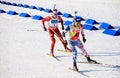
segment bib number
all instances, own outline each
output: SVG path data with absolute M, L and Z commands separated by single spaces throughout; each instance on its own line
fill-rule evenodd
M 55 24 L 58 23 L 58 20 L 51 20 L 51 24 Z

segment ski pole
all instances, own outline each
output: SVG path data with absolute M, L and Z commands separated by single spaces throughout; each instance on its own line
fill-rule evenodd
M 78 11 L 74 11 L 74 14 L 73 21 L 74 23 L 74 19 L 77 15 Z
M 63 38 L 61 38 L 52 28 L 52 30 L 59 39 L 63 42 L 64 42 Z

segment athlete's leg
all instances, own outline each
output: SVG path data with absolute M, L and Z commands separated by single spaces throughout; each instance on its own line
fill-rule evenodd
M 88 57 L 88 54 L 83 45 L 81 41 L 78 39 L 77 43 L 78 41 L 77 47 L 82 51 L 84 56 L 87 57 Z
M 71 52 L 71 50 L 67 47 L 68 46 L 64 44 L 65 42 L 63 38 L 61 33 L 60 32 L 58 28 L 54 28 L 56 29 L 53 29 L 53 31 L 55 34 L 59 39 L 62 43 L 66 51 L 67 50 L 69 52 Z
M 56 29 L 53 29 L 53 31 L 55 34 L 59 39 L 62 43 L 63 44 L 64 44 L 64 40 L 61 33 L 60 32 L 58 28 L 54 28 Z
M 75 41 L 69 40 L 71 51 L 72 49 L 73 57 L 73 62 L 76 62 L 77 58 L 77 51 L 75 45 L 76 47 L 76 43 L 73 42 Z
M 48 30 L 50 37 L 51 41 L 52 41 L 50 49 L 51 55 L 54 56 L 54 51 L 55 41 L 56 41 L 54 37 L 54 33 L 49 27 Z
M 88 62 L 98 63 L 96 61 L 91 59 L 84 47 L 81 41 L 79 39 L 78 42 L 80 44 L 77 45 L 79 49 L 81 49 L 83 53 L 83 54 L 86 58 Z
M 76 43 L 74 43 L 74 41 L 69 40 L 71 51 L 72 49 L 73 59 L 73 69 L 76 71 L 78 71 L 77 64 L 76 59 L 77 61 L 77 51 L 75 45 L 76 47 Z

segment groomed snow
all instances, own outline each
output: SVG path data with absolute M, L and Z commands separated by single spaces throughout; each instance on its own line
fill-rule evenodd
M 46 54 L 50 52 L 49 48 L 51 43 L 48 32 L 45 32 L 42 27 L 42 24 L 40 20 L 33 20 L 32 17 L 26 17 L 28 18 L 21 17 L 17 15 L 9 15 L 6 13 L 0 13 L 0 78 L 120 78 L 120 68 L 111 67 L 95 65 L 85 64 L 78 63 L 78 67 L 81 73 L 81 74 L 72 71 L 67 68 L 72 67 L 72 54 L 70 53 L 66 53 L 58 52 L 57 49 L 64 49 L 62 46 L 61 42 L 59 41 L 57 37 L 56 36 L 55 55 L 56 57 L 62 61 L 58 61 L 49 57 L 49 56 Z M 46 8 L 51 8 L 52 10 L 53 5 L 56 4 L 56 8 L 62 12 L 66 12 L 71 14 L 74 15 L 74 11 L 78 10 L 78 15 L 79 15 L 86 19 L 89 18 L 97 20 L 99 22 L 106 22 L 114 26 L 116 30 L 120 27 L 120 22 L 119 24 L 120 18 L 119 19 L 120 13 L 120 1 L 118 0 L 1 0 L 4 1 L 13 3 L 17 3 L 32 5 L 41 7 Z M 116 65 L 120 65 L 120 36 L 112 36 L 101 33 L 105 30 L 103 28 L 102 30 L 98 30 L 94 31 L 84 30 L 87 41 L 84 45 L 86 49 L 92 58 L 102 63 L 107 64 Z M 25 12 L 30 14 L 31 16 L 36 15 L 40 15 L 44 17 L 49 15 L 49 13 L 45 13 L 45 12 L 34 9 L 25 8 L 13 6 L 2 4 L 0 4 L 0 9 L 2 9 L 6 11 L 6 12 L 10 10 L 16 11 L 18 13 Z M 86 61 L 85 57 L 83 57 L 80 53 L 78 56 L 78 61 Z M 70 19 L 62 18 L 65 20 L 72 20 Z M 46 22 L 46 26 L 47 28 L 47 24 Z M 61 31 L 61 27 L 59 27 Z M 80 50 L 77 51 L 81 52 Z M 34 30 L 32 31 L 29 30 Z

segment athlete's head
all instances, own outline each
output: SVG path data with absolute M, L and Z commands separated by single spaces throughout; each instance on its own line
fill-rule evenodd
M 73 21 L 76 22 L 81 22 L 81 18 L 77 16 L 73 18 Z
M 52 13 L 56 16 L 58 15 L 58 10 L 57 9 L 53 9 Z

